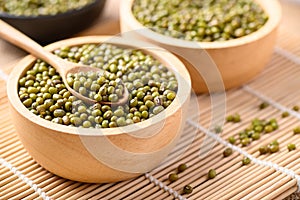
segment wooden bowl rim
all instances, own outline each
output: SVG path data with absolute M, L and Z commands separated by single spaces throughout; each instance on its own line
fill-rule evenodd
M 265 11 L 269 17 L 267 23 L 258 30 L 248 35 L 235 39 L 225 41 L 205 42 L 196 42 L 190 41 L 174 38 L 160 34 L 149 29 L 142 25 L 133 15 L 131 11 L 132 4 L 134 0 L 121 0 L 120 10 L 121 24 L 124 20 L 132 28 L 141 35 L 145 36 L 147 38 L 165 45 L 171 46 L 188 48 L 195 49 L 214 49 L 227 48 L 244 45 L 260 39 L 266 36 L 279 26 L 281 19 L 282 11 L 281 6 L 278 0 L 255 0 Z
M 90 36 L 78 37 L 59 41 L 46 46 L 45 48 L 50 51 L 63 46 L 71 46 L 85 44 L 99 44 L 103 43 L 113 44 L 117 46 L 139 49 L 148 54 L 148 53 L 157 59 L 174 72 L 178 83 L 178 89 L 176 97 L 168 108 L 147 120 L 135 124 L 122 127 L 110 128 L 102 128 L 98 129 L 94 128 L 86 128 L 72 127 L 51 122 L 41 118 L 38 116 L 30 112 L 21 102 L 18 95 L 18 83 L 19 77 L 25 73 L 25 71 L 31 67 L 36 58 L 30 55 L 25 57 L 17 63 L 10 75 L 7 82 L 7 93 L 9 101 L 14 110 L 38 126 L 39 126 L 66 134 L 83 135 L 89 136 L 114 135 L 133 132 L 144 129 L 152 125 L 160 123 L 178 111 L 181 107 L 189 98 L 191 87 L 191 78 L 183 63 L 175 56 L 166 50 L 149 43 L 135 40 L 130 40 L 115 36 L 109 36 Z M 152 49 L 140 49 L 143 46 Z

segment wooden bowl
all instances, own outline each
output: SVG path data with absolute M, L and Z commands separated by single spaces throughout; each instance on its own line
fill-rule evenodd
M 240 86 L 250 80 L 261 71 L 268 62 L 272 54 L 276 38 L 276 33 L 281 17 L 281 7 L 277 0 L 272 1 L 266 0 L 256 0 L 263 8 L 270 18 L 265 25 L 257 31 L 248 35 L 237 39 L 221 42 L 194 42 L 177 39 L 160 34 L 150 30 L 137 21 L 131 11 L 133 0 L 123 0 L 120 6 L 120 19 L 122 34 L 130 38 L 132 37 L 147 41 L 164 48 L 177 55 L 185 64 L 191 75 L 193 89 L 196 93 L 222 91 L 232 88 Z
M 5 13 L 0 13 L 0 18 L 24 33 L 29 36 L 33 39 L 41 44 L 48 44 L 55 41 L 67 38 L 83 30 L 92 24 L 98 17 L 101 13 L 105 5 L 106 0 L 96 0 L 94 2 L 76 10 L 71 10 L 64 13 L 60 13 L 55 15 L 27 16 L 16 16 Z
M 54 43 L 46 47 L 49 50 L 53 50 L 63 46 L 70 46 L 93 43 L 98 44 L 103 42 L 113 44 L 121 47 L 136 48 L 140 49 L 144 52 L 153 56 L 175 73 L 178 83 L 178 90 L 177 95 L 173 102 L 164 111 L 145 121 L 124 127 L 100 129 L 86 128 L 77 128 L 53 123 L 31 113 L 21 102 L 18 96 L 18 80 L 32 65 L 36 59 L 32 56 L 27 56 L 19 62 L 11 73 L 8 81 L 7 92 L 11 109 L 11 117 L 22 143 L 31 156 L 42 166 L 51 172 L 65 178 L 78 181 L 95 183 L 114 182 L 132 178 L 149 171 L 161 163 L 172 149 L 180 136 L 186 117 L 186 108 L 189 101 L 191 86 L 191 81 L 188 72 L 181 61 L 167 51 L 149 44 L 142 42 L 127 40 L 119 37 L 99 36 L 91 36 L 65 40 Z

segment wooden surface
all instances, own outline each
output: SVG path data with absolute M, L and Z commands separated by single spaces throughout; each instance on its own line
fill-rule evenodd
M 253 163 L 246 167 L 240 167 L 241 154 L 236 153 L 228 159 L 222 158 L 223 145 L 217 143 L 213 151 L 208 157 L 199 157 L 199 150 L 210 124 L 211 100 L 209 96 L 205 95 L 199 96 L 197 100 L 201 112 L 189 117 L 183 139 L 166 162 L 154 170 L 135 179 L 113 184 L 89 184 L 71 181 L 54 175 L 41 167 L 31 158 L 23 147 L 15 131 L 8 113 L 8 103 L 5 86 L 4 75 L 0 73 L 0 143 L 1 155 L 0 162 L 5 164 L 0 165 L 1 182 L 0 180 L 1 198 L 6 199 L 10 198 L 19 199 L 24 198 L 31 199 L 35 198 L 40 199 L 46 195 L 54 199 L 138 199 L 142 198 L 153 199 L 170 199 L 179 198 L 200 199 L 204 197 L 211 199 L 217 199 L 221 197 L 244 197 L 248 199 L 281 199 L 286 198 L 292 200 L 300 199 L 295 194 L 291 195 L 297 190 L 296 181 L 285 174 L 277 172 L 273 168 L 263 167 Z M 227 106 L 227 114 L 240 113 L 242 117 L 242 124 L 226 124 L 222 136 L 225 139 L 246 127 L 254 117 L 267 118 L 278 118 L 280 127 L 279 131 L 271 135 L 266 135 L 257 143 L 243 149 L 261 159 L 274 162 L 293 170 L 299 175 L 300 171 L 299 148 L 294 152 L 288 152 L 285 147 L 286 143 L 293 142 L 300 146 L 299 137 L 291 136 L 291 129 L 300 124 L 299 116 L 291 111 L 292 106 L 299 104 L 300 94 L 299 88 L 300 82 L 299 66 L 300 50 L 299 7 L 291 3 L 283 5 L 284 13 L 280 33 L 272 60 L 261 74 L 252 82 L 237 90 L 231 90 L 226 94 Z M 108 0 L 106 14 L 91 28 L 79 34 L 80 35 L 119 33 L 118 18 L 116 12 L 119 0 Z M 0 67 L 6 73 L 10 72 L 14 63 L 26 53 L 0 40 Z M 279 153 L 272 156 L 259 156 L 257 152 L 257 146 L 277 138 L 282 145 L 282 149 Z M 174 172 L 177 166 L 183 162 L 188 164 L 189 168 L 183 173 L 178 181 L 171 183 L 167 180 L 168 174 Z M 185 152 L 184 156 L 178 157 L 179 153 L 196 130 L 197 136 L 194 141 Z M 181 189 L 185 184 L 191 184 L 194 188 L 192 195 L 181 195 Z M 214 167 L 219 174 L 215 180 L 207 180 L 207 170 Z M 263 100 L 272 104 L 268 108 L 258 112 L 257 107 Z M 291 114 L 289 118 L 281 119 L 281 113 L 287 109 Z M 195 126 L 193 122 L 197 121 L 198 114 L 201 116 L 199 126 Z M 15 175 L 17 170 L 27 177 Z M 2 158 L 9 162 L 12 166 L 3 162 Z M 34 180 L 32 184 L 27 178 Z M 281 0 L 282 3 L 288 0 Z

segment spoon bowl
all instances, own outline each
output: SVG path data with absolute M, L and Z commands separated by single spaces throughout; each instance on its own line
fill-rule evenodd
M 75 96 L 83 101 L 88 104 L 92 104 L 99 103 L 107 105 L 122 105 L 128 102 L 129 93 L 125 86 L 123 85 L 124 87 L 123 97 L 119 98 L 117 102 L 105 101 L 103 101 L 99 102 L 95 100 L 80 94 L 71 87 L 68 84 L 66 79 L 68 74 L 75 74 L 81 72 L 87 73 L 88 72 L 100 72 L 98 73 L 99 75 L 103 74 L 104 71 L 98 68 L 86 66 L 79 64 L 72 63 L 66 62 L 67 65 L 72 64 L 73 66 L 69 68 L 70 69 L 64 72 L 63 80 L 67 89 Z
M 40 45 L 36 42 L 31 39 L 27 36 L 11 26 L 4 21 L 0 20 L 0 37 L 25 50 L 35 56 L 43 60 L 53 66 L 60 74 L 64 83 L 69 91 L 75 96 L 80 99 L 89 104 L 99 103 L 107 105 L 120 105 L 126 103 L 128 99 L 128 91 L 124 85 L 124 92 L 122 98 L 115 102 L 105 101 L 100 101 L 98 102 L 95 100 L 85 96 L 79 93 L 69 86 L 67 82 L 67 76 L 69 73 L 88 72 L 100 72 L 96 74 L 103 74 L 105 71 L 99 68 L 95 68 L 81 64 L 69 62 L 58 57 L 46 50 Z

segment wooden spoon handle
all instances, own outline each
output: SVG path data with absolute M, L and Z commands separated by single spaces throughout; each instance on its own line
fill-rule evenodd
M 51 53 L 47 51 L 40 45 L 36 42 L 21 32 L 0 19 L 0 37 L 17 46 L 37 57 L 43 60 L 52 65 L 56 68 L 58 72 L 64 74 L 65 70 L 68 70 L 64 68 L 66 67 L 61 67 L 59 66 L 64 66 L 66 65 L 63 60 L 57 58 L 57 56 L 56 56 Z

